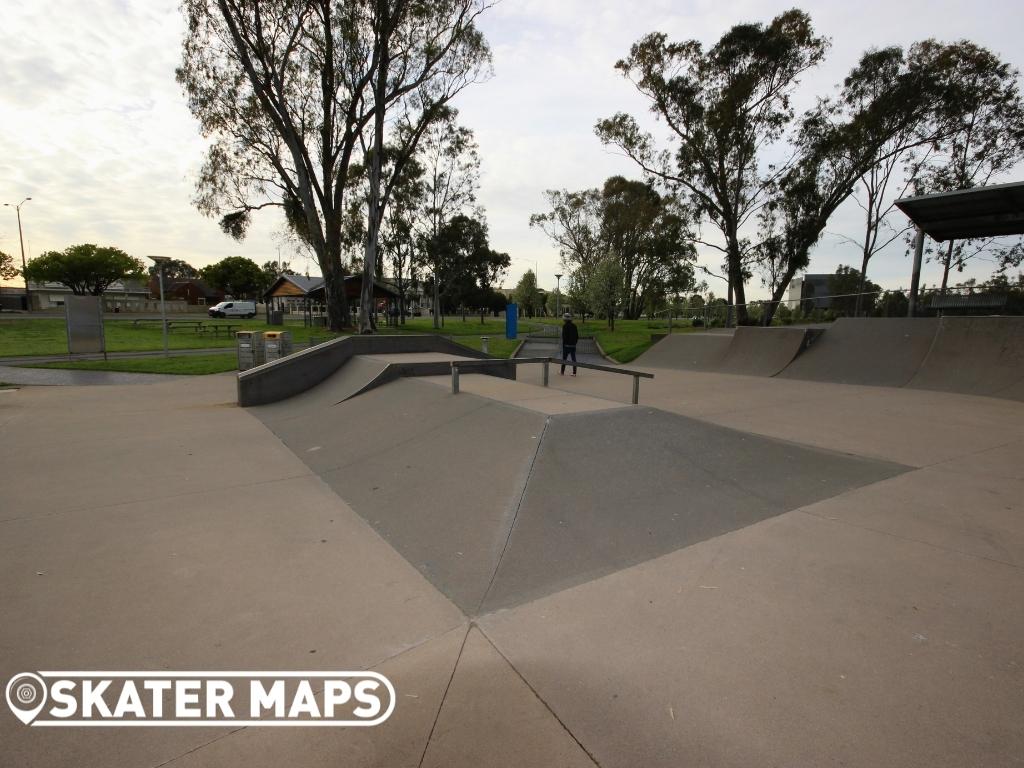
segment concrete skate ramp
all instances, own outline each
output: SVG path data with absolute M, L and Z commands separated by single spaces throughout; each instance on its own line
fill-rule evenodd
M 293 419 L 263 421 L 303 461 L 419 571 L 468 615 L 477 612 L 498 562 L 544 425 L 544 415 L 465 393 L 454 396 L 447 390 L 422 380 L 402 378 L 331 407 L 309 411 Z M 252 408 L 255 416 L 264 418 L 269 408 Z M 358 589 L 359 584 L 338 587 Z
M 840 318 L 816 338 L 805 351 L 780 373 L 778 377 L 836 383 L 900 387 L 905 385 L 914 377 L 931 348 L 939 322 L 932 318 Z
M 438 335 L 425 334 L 421 335 L 374 335 L 343 337 L 299 352 L 282 359 L 265 364 L 238 374 L 238 403 L 243 406 L 263 405 L 292 397 L 312 388 L 330 377 L 349 360 L 356 355 L 380 355 L 430 353 L 441 353 L 477 359 L 488 357 L 480 352 L 458 344 Z M 511 365 L 508 371 L 488 371 L 494 375 L 515 375 Z
M 726 353 L 714 369 L 718 372 L 751 376 L 774 376 L 788 366 L 801 352 L 818 331 L 792 327 L 770 328 L 742 326 L 736 329 Z
M 549 339 L 541 337 L 527 339 L 516 356 L 523 358 L 534 357 L 551 357 L 560 358 L 562 351 L 561 342 L 557 339 Z M 579 340 L 577 347 L 577 361 L 582 362 L 588 362 L 598 364 L 608 364 L 608 361 L 603 358 L 599 352 L 596 344 L 593 339 L 585 338 Z
M 740 432 L 645 407 L 549 416 L 466 393 L 456 395 L 424 380 L 402 378 L 349 400 L 289 419 L 264 421 L 283 442 L 386 540 L 468 616 L 515 605 L 781 513 L 905 471 L 900 465 L 818 450 Z M 269 409 L 255 407 L 252 412 L 261 418 Z
M 1024 401 L 1024 317 L 943 317 L 940 322 L 933 347 L 921 367 L 908 386 L 915 388 L 1000 397 Z
M 388 363 L 370 356 L 357 355 L 352 357 L 320 384 L 293 397 L 256 407 L 259 417 L 266 422 L 300 418 L 310 414 L 319 415 L 325 410 L 358 394 L 386 379 L 389 367 Z
M 685 333 L 667 335 L 634 361 L 637 366 L 680 370 L 707 371 L 717 370 L 717 367 L 725 357 L 732 340 L 732 333 Z

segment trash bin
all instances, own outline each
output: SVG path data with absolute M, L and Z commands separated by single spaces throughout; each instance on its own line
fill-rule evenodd
M 292 353 L 292 341 L 290 332 L 284 331 L 268 331 L 263 334 L 265 359 L 268 362 L 288 356 Z
M 253 331 L 237 331 L 236 340 L 238 364 L 238 370 L 244 371 L 265 363 L 264 351 L 263 332 Z

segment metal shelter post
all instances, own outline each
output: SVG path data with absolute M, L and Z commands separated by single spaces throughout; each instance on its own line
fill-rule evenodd
M 915 242 L 915 247 L 910 292 L 908 298 L 908 312 L 907 316 L 911 318 L 915 316 L 919 287 L 923 255 L 924 241 L 924 230 L 918 226 Z

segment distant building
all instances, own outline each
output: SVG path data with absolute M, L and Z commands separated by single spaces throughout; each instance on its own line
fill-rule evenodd
M 826 297 L 830 296 L 829 282 L 836 276 L 832 274 L 806 274 L 792 280 L 788 288 L 787 301 L 789 308 L 795 310 L 800 307 L 801 302 L 805 302 L 804 307 L 818 309 L 829 309 L 832 305 L 832 300 Z
M 131 311 L 140 305 L 145 305 L 150 297 L 148 286 L 142 281 L 126 279 L 112 282 L 102 294 L 105 311 L 112 311 L 116 309 Z M 32 309 L 37 310 L 51 310 L 64 307 L 66 297 L 73 294 L 71 289 L 60 283 L 30 283 L 29 287 L 32 299 Z
M 172 280 L 165 280 L 164 287 L 165 299 L 170 300 L 177 299 L 185 301 L 188 305 L 213 305 L 225 299 L 225 294 L 222 290 L 213 288 L 199 278 L 181 278 Z M 159 280 L 158 276 L 152 276 L 149 282 L 150 297 L 159 298 L 160 292 Z

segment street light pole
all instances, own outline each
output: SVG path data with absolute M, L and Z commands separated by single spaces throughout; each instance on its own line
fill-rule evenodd
M 21 253 L 22 269 L 25 284 L 26 300 L 26 307 L 27 311 L 31 312 L 31 304 L 29 284 L 28 279 L 24 272 L 26 264 L 22 226 L 20 216 L 20 207 L 33 198 L 28 197 L 16 205 L 5 203 L 5 207 L 15 207 L 18 225 L 20 249 Z
M 164 290 L 164 269 L 167 262 L 170 261 L 170 257 L 160 256 L 147 256 L 158 265 L 159 273 L 159 288 L 161 308 L 163 350 L 165 358 L 169 356 L 168 345 L 168 331 Z
M 561 316 L 560 299 L 560 280 L 563 274 L 555 274 L 556 280 L 556 318 Z

